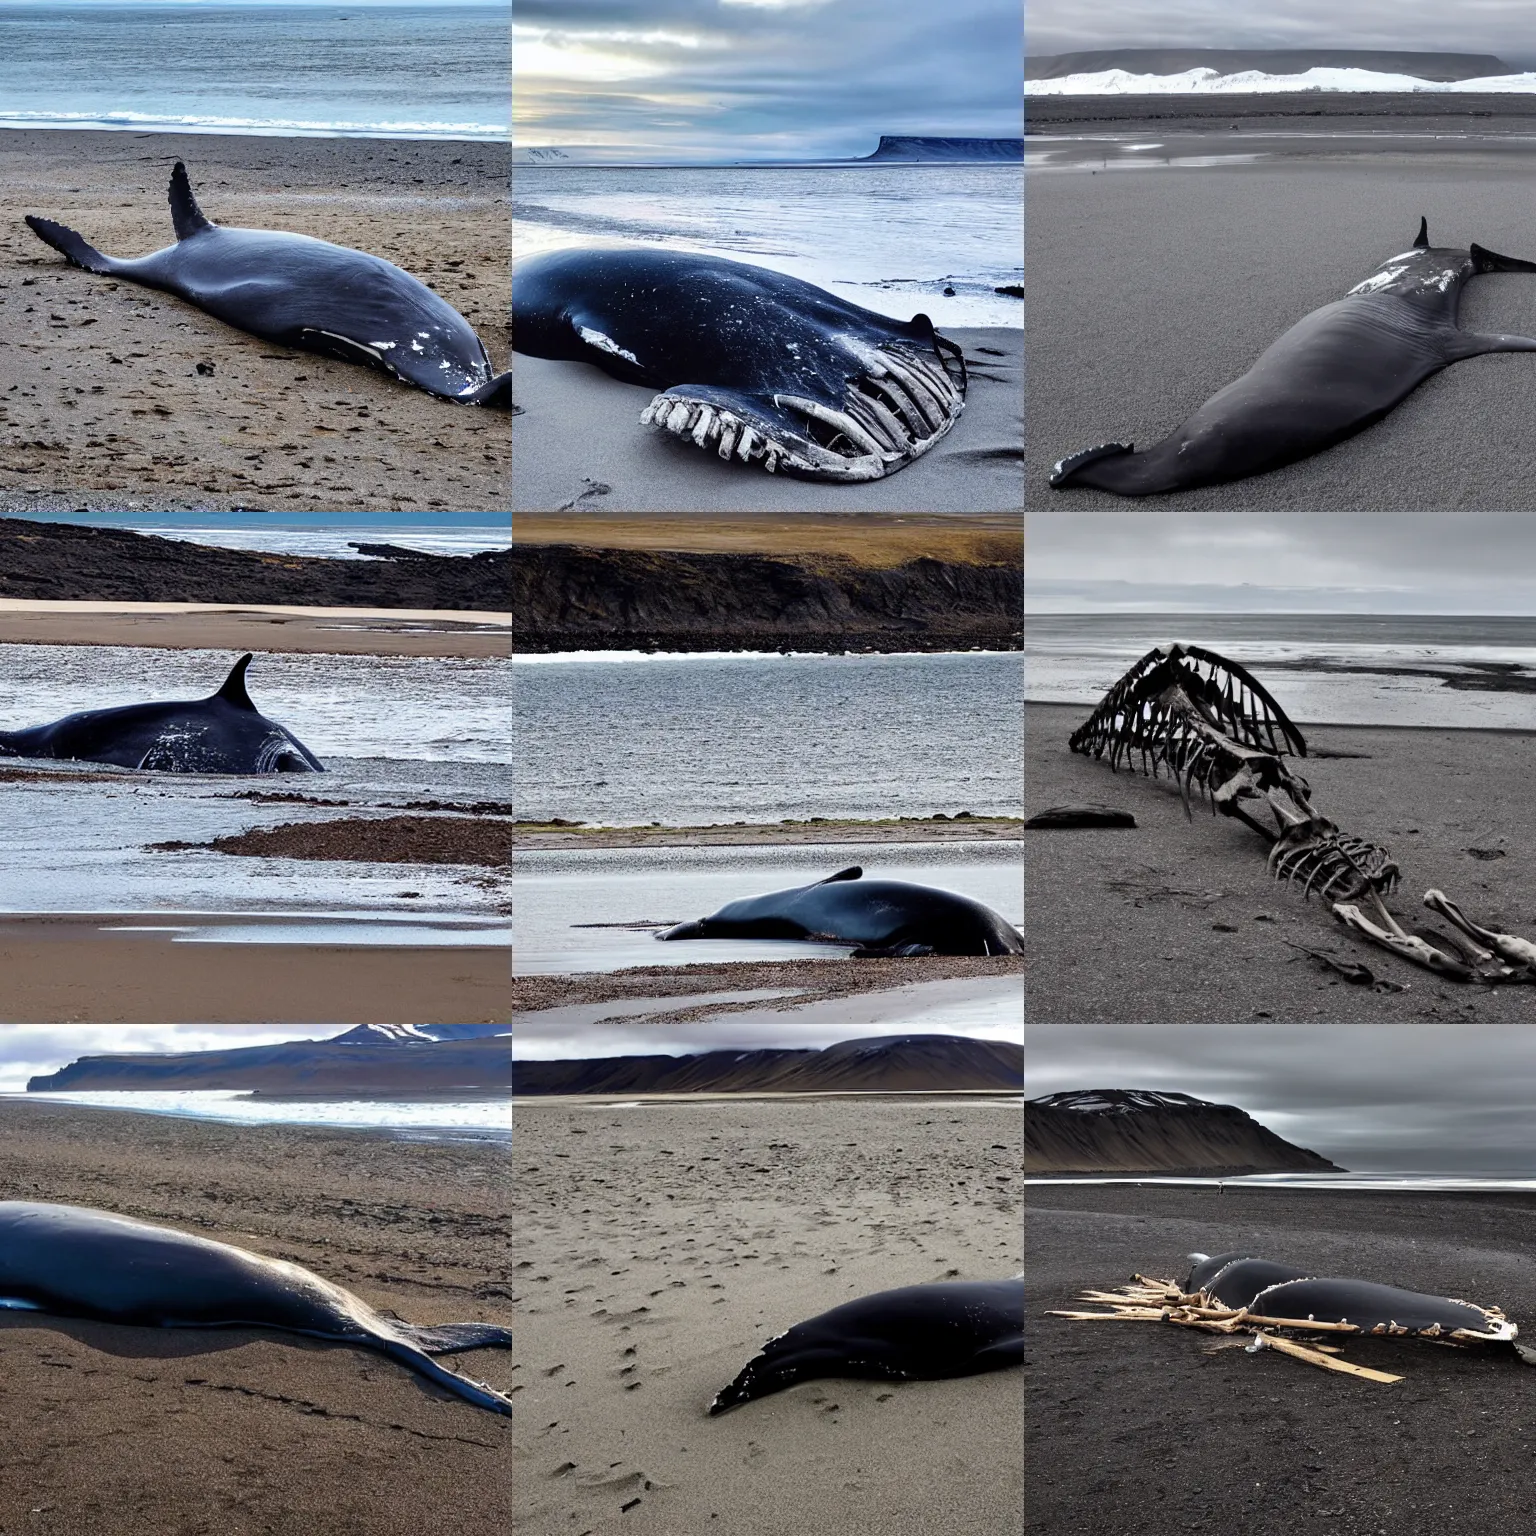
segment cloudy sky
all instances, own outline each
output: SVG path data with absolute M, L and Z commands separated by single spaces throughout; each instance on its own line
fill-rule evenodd
M 1028 0 L 1028 39 L 1031 53 L 1046 54 L 1121 46 L 1260 48 L 1362 48 L 1496 54 L 1513 65 L 1536 62 L 1536 43 L 1529 0 L 1461 0 L 1455 5 L 1439 0 L 1097 0 L 1090 6 L 1079 0 Z
M 1031 1026 L 1026 1043 L 1026 1096 L 1070 1090 L 1134 1088 L 1184 1093 L 1210 1101 L 1236 1105 L 1287 1140 L 1312 1149 L 1352 1172 L 1399 1171 L 1536 1175 L 1536 1029 L 1495 1025 L 1167 1026 Z
M 514 140 L 520 146 L 597 146 L 620 158 L 666 160 L 856 157 L 873 151 L 881 133 L 984 137 L 1021 135 L 1022 27 L 1019 0 L 843 0 L 516 0 L 513 30 Z
M 1033 612 L 1249 612 L 1270 611 L 1508 615 L 1536 615 L 1536 518 L 1520 514 L 1214 514 L 1139 511 L 1031 513 L 1028 519 L 1027 591 Z
M 0 1091 L 23 1091 L 30 1076 L 54 1071 L 80 1056 L 161 1051 L 188 1051 L 265 1044 L 297 1038 L 326 1038 L 342 1032 L 338 1027 L 279 1027 L 255 1025 L 197 1026 L 183 1025 L 12 1025 L 0 1025 Z

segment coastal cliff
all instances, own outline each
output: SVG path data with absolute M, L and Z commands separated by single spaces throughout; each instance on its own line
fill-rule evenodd
M 1147 1173 L 1237 1176 L 1250 1173 L 1344 1171 L 1314 1152 L 1288 1143 L 1237 1107 L 1206 1102 L 1182 1094 L 1124 1090 L 1061 1092 L 1025 1102 L 1025 1168 L 1032 1175 Z

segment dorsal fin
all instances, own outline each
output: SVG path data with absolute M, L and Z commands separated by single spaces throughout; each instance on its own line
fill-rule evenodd
M 1429 240 L 1427 226 L 1427 216 L 1421 216 L 1421 223 L 1419 232 L 1413 243 L 1415 248 L 1429 248 Z
M 204 215 L 196 202 L 184 164 L 178 160 L 172 170 L 169 189 L 169 200 L 175 233 L 179 242 L 215 226 Z
M 234 707 L 255 712 L 255 706 L 248 694 L 245 682 L 246 671 L 253 658 L 252 653 L 246 653 L 236 662 L 222 685 L 213 697 L 220 699 Z
M 856 880 L 861 878 L 863 874 L 862 866 L 851 866 L 835 873 L 816 883 L 824 884 Z

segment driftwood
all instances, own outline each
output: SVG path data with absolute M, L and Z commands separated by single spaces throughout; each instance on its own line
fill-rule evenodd
M 1205 798 L 1214 812 L 1240 820 L 1267 842 L 1269 872 L 1329 901 L 1333 916 L 1354 934 L 1448 979 L 1485 984 L 1536 983 L 1536 943 L 1480 927 L 1438 890 L 1427 891 L 1423 904 L 1452 923 L 1461 934 L 1409 932 L 1385 905 L 1400 879 L 1400 868 L 1383 847 L 1343 831 L 1313 807 L 1310 786 L 1293 765 L 1307 754 L 1304 737 L 1265 688 L 1244 667 L 1202 647 L 1171 644 L 1151 650 L 1121 677 L 1070 740 L 1070 750 L 1155 778 L 1166 772 L 1176 783 L 1188 816 L 1192 798 Z

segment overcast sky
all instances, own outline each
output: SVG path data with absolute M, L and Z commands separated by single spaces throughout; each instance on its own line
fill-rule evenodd
M 1520 514 L 1204 514 L 1136 510 L 1132 512 L 1031 512 L 1028 519 L 1027 591 L 1032 612 L 1176 611 L 1211 612 L 1285 611 L 1536 615 L 1536 517 Z
M 1530 0 L 1262 0 L 1093 0 L 1028 0 L 1029 49 L 1038 55 L 1122 46 L 1253 48 L 1359 48 L 1496 54 L 1511 64 L 1524 64 L 1536 57 Z
M 1019 136 L 1022 131 L 1022 7 L 1013 0 L 773 0 L 517 0 L 513 30 L 514 140 L 520 146 L 598 146 L 634 159 L 762 159 L 860 156 L 874 150 L 881 133 L 976 137 Z
M 1439 1025 L 1046 1026 L 1030 1024 L 1026 1046 L 1026 1097 L 1083 1089 L 1143 1089 L 1179 1093 L 1239 1107 L 1290 1142 L 1310 1148 L 1352 1172 L 1536 1173 L 1536 1029 L 1515 1026 Z
M 0 1091 L 24 1091 L 28 1077 L 54 1071 L 83 1055 L 222 1049 L 304 1038 L 327 1038 L 343 1032 L 341 1027 L 240 1025 L 208 1026 L 176 1025 L 14 1025 L 0 1025 Z

